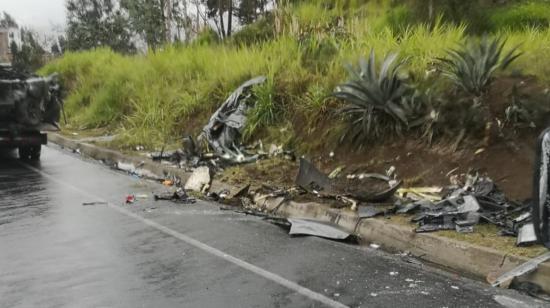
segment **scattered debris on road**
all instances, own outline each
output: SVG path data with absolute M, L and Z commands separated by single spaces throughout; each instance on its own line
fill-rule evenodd
M 299 171 L 295 182 L 298 186 L 319 197 L 326 198 L 342 199 L 343 197 L 361 202 L 382 202 L 391 199 L 401 184 L 403 182 L 392 179 L 388 176 L 374 173 L 356 175 L 352 175 L 345 178 L 335 176 L 333 179 L 319 171 L 312 163 L 301 157 Z
M 511 236 L 517 236 L 517 245 L 529 245 L 537 242 L 534 233 L 531 222 L 531 215 L 529 211 L 529 204 L 520 204 L 510 200 L 501 192 L 493 181 L 487 177 L 477 175 L 465 175 L 462 180 L 458 177 L 454 177 L 453 181 L 458 184 L 449 187 L 415 188 L 400 189 L 397 193 L 398 198 L 395 203 L 397 214 L 416 214 L 412 221 L 418 224 L 415 232 L 431 232 L 441 230 L 455 230 L 460 233 L 469 233 L 474 232 L 474 226 L 481 222 L 491 223 L 501 228 L 500 235 Z
M 290 235 L 308 235 L 320 237 L 330 239 L 340 240 L 344 240 L 348 238 L 351 234 L 348 232 L 342 230 L 338 227 L 336 225 L 319 221 L 312 220 L 306 219 L 301 219 L 289 218 L 288 220 L 291 224 L 291 228 L 289 232 Z
M 83 206 L 87 206 L 102 205 L 108 205 L 108 203 L 103 201 L 96 201 L 94 202 L 86 202 L 82 203 Z
M 154 195 L 154 200 L 156 201 L 161 200 L 165 200 L 182 203 L 188 204 L 192 204 L 196 203 L 196 199 L 191 197 L 187 194 L 185 190 L 179 188 L 174 192 L 168 192 Z
M 135 202 L 135 196 L 133 195 L 127 195 L 125 201 L 126 204 L 131 204 Z
M 493 282 L 491 284 L 493 287 L 500 286 L 500 285 L 511 281 L 515 278 L 531 272 L 537 269 L 538 265 L 549 260 L 550 260 L 550 251 L 544 254 L 534 258 L 525 263 L 524 263 L 517 267 L 503 274 L 499 277 Z
M 211 178 L 210 169 L 204 166 L 195 169 L 190 177 L 185 184 L 184 188 L 187 190 L 204 193 L 206 193 L 210 187 Z

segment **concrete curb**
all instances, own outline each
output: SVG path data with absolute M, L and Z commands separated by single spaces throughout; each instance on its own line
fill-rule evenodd
M 415 233 L 412 227 L 395 224 L 383 219 L 360 219 L 355 212 L 348 210 L 335 209 L 319 203 L 299 203 L 292 201 L 286 201 L 282 198 L 263 199 L 259 204 L 258 209 L 283 217 L 306 218 L 335 223 L 345 230 L 357 235 L 365 242 L 380 244 L 384 249 L 392 251 L 408 251 L 421 259 L 470 276 L 486 281 L 488 276 L 497 276 L 529 260 L 528 258 L 505 254 L 496 250 L 439 236 L 434 233 Z M 66 148 L 74 150 L 79 149 L 82 154 L 97 160 L 118 161 L 139 164 L 145 169 L 161 177 L 173 175 L 179 177 L 184 183 L 191 174 L 175 167 L 162 165 L 146 158 L 128 156 L 116 151 L 69 139 L 58 134 L 48 134 L 49 141 Z M 522 276 L 522 280 L 530 281 L 539 284 L 545 291 L 550 293 L 550 263 L 542 263 L 535 272 Z M 214 181 L 211 190 L 218 191 L 225 188 L 235 192 L 237 188 L 222 182 Z

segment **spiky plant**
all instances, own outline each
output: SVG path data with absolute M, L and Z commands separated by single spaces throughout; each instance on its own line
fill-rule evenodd
M 344 100 L 347 104 L 341 110 L 343 115 L 349 119 L 349 131 L 344 137 L 350 133 L 352 140 L 375 138 L 388 133 L 399 133 L 403 128 L 408 126 L 410 112 L 403 100 L 411 90 L 398 75 L 399 70 L 405 61 L 397 61 L 399 55 L 391 54 L 386 57 L 378 68 L 375 61 L 375 54 L 372 50 L 368 60 L 360 58 L 358 69 L 348 64 L 350 80 L 338 86 L 332 95 L 337 98 Z
M 486 91 L 492 80 L 492 76 L 497 70 L 506 68 L 523 53 L 517 52 L 518 45 L 505 53 L 504 48 L 506 41 L 499 38 L 489 39 L 486 35 L 479 42 L 466 44 L 462 49 L 454 49 L 447 51 L 447 58 L 440 58 L 440 67 L 443 75 L 450 79 L 456 85 L 468 93 L 476 96 L 480 96 Z

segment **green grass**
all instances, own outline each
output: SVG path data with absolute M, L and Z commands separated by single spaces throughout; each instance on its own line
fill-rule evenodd
M 292 143 L 294 136 L 304 131 L 315 131 L 320 127 L 333 132 L 341 127 L 341 122 L 331 118 L 332 123 L 325 123 L 336 101 L 327 98 L 336 85 L 347 79 L 343 64 L 354 63 L 373 48 L 380 56 L 394 51 L 409 59 L 402 74 L 411 78 L 414 84 L 433 87 L 441 82 L 430 74 L 435 58 L 444 56 L 447 49 L 456 47 L 468 37 L 466 25 L 447 24 L 439 20 L 431 26 L 421 24 L 403 27 L 398 32 L 392 24 L 402 24 L 406 14 L 403 10 L 388 18 L 388 3 L 378 7 L 371 3 L 361 7 L 360 1 L 338 1 L 333 9 L 327 9 L 326 3 L 306 4 L 283 11 L 281 32 L 272 39 L 240 44 L 233 42 L 219 43 L 209 38 L 186 46 L 167 46 L 163 49 L 146 55 L 124 56 L 106 49 L 69 53 L 45 66 L 40 73 L 60 72 L 67 95 L 66 111 L 72 128 L 106 128 L 119 134 L 117 142 L 122 148 L 143 145 L 149 148 L 157 148 L 185 134 L 197 134 L 212 113 L 236 87 L 250 78 L 260 75 L 266 75 L 270 81 L 255 90 L 259 100 L 257 108 L 251 111 L 250 118 L 245 134 L 249 140 L 260 134 Z M 521 50 L 526 53 L 516 61 L 511 69 L 537 76 L 542 82 L 550 81 L 550 48 L 547 43 L 550 39 L 550 30 L 540 28 L 505 29 L 495 34 L 507 37 L 509 47 L 522 43 Z M 336 134 L 320 132 L 322 134 L 336 138 Z M 361 8 L 348 11 L 347 7 Z
M 529 1 L 506 7 L 496 9 L 491 13 L 490 18 L 491 27 L 494 29 L 504 29 L 521 30 L 527 28 L 538 28 L 542 29 L 547 28 L 550 24 L 550 2 L 546 1 Z

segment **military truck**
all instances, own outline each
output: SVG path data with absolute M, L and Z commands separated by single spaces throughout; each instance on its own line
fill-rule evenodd
M 58 79 L 56 74 L 44 77 L 17 71 L 6 65 L 0 65 L 0 148 L 9 149 L 18 149 L 20 159 L 27 160 L 39 160 L 41 152 L 41 146 L 47 143 L 47 136 L 45 132 L 59 130 L 59 123 L 62 104 Z

